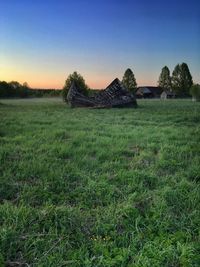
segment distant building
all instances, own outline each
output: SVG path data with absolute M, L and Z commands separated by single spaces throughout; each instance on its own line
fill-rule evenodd
M 177 97 L 176 96 L 174 92 L 170 91 L 163 91 L 160 96 L 161 99 L 169 99 Z
M 142 87 L 138 87 L 136 91 L 136 97 L 139 98 L 160 98 L 161 94 L 162 94 L 163 90 L 161 87 L 149 86 L 144 86 Z

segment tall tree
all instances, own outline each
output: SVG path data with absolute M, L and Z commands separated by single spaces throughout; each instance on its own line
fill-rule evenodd
M 180 95 L 185 96 L 185 95 L 189 95 L 190 89 L 193 84 L 193 82 L 192 77 L 187 64 L 185 63 L 181 63 L 183 64 L 178 64 L 176 65 L 172 74 L 172 86 L 175 92 Z
M 159 81 L 158 82 L 159 86 L 166 90 L 170 90 L 171 88 L 171 82 L 170 71 L 168 67 L 166 66 L 165 65 L 162 69 L 161 73 L 159 77 Z
M 66 79 L 65 84 L 63 88 L 62 95 L 65 102 L 67 102 L 67 95 L 73 81 L 75 82 L 78 87 L 79 89 L 80 87 L 80 92 L 86 95 L 88 94 L 89 87 L 86 84 L 84 79 L 80 74 L 75 71 L 76 72 L 74 72 L 68 76 L 67 81 Z
M 188 65 L 186 63 L 182 63 L 181 65 L 182 81 L 182 86 L 184 89 L 184 94 L 189 95 L 191 86 L 193 85 L 193 81 L 192 76 L 189 69 Z
M 122 80 L 122 84 L 130 91 L 133 93 L 135 93 L 137 86 L 136 80 L 134 75 L 131 69 L 129 67 L 125 72 Z
M 181 71 L 180 64 L 177 64 L 174 69 L 172 73 L 172 86 L 174 91 L 178 94 L 180 94 L 181 88 Z

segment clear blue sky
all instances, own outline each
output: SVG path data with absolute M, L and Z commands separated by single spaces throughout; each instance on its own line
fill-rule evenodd
M 81 73 L 90 87 L 95 88 L 103 88 L 117 76 L 120 80 L 127 67 L 133 69 L 138 85 L 156 85 L 162 66 L 167 65 L 172 72 L 174 67 L 177 63 L 186 62 L 190 68 L 194 81 L 200 83 L 200 0 L 183 1 L 177 0 L 160 1 L 156 0 L 141 0 L 137 1 L 121 0 L 78 0 L 74 1 L 66 0 L 7 0 L 0 2 L 0 80 L 16 80 L 20 82 L 28 82 L 31 87 L 54 88 L 61 88 L 67 76 L 75 70 Z

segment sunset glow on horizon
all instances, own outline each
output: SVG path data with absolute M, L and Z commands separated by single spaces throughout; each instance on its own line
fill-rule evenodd
M 10 81 L 27 82 L 31 88 L 52 88 L 61 89 L 64 85 L 68 75 L 76 71 L 82 75 L 90 88 L 104 89 L 116 76 L 121 80 L 127 67 L 132 69 L 138 85 L 152 85 L 156 86 L 162 67 L 167 65 L 172 72 L 177 63 L 187 62 L 195 83 L 200 83 L 200 3 L 196 0 L 191 0 L 189 3 L 181 0 L 175 1 L 170 0 L 165 3 L 157 0 L 151 1 L 144 0 L 138 1 L 127 1 L 112 0 L 104 1 L 89 0 L 83 1 L 79 0 L 75 1 L 37 1 L 24 0 L 14 1 L 8 0 L 0 3 L 1 14 L 0 23 L 1 36 L 0 49 L 0 80 Z

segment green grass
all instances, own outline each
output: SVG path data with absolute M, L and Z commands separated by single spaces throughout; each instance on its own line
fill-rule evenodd
M 151 100 L 140 100 L 138 109 L 70 109 L 60 99 L 1 100 L 0 111 L 0 266 L 20 266 L 59 267 L 63 266 L 100 267 L 179 267 L 200 266 L 199 228 L 200 224 L 200 196 L 199 192 L 200 172 L 200 104 L 187 100 L 171 100 L 167 101 Z

